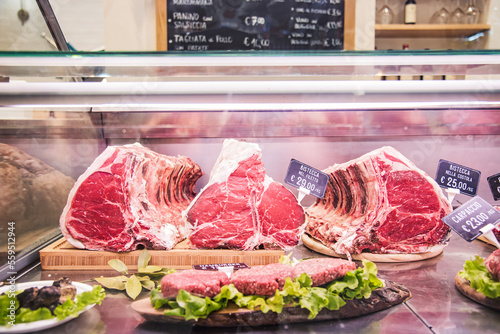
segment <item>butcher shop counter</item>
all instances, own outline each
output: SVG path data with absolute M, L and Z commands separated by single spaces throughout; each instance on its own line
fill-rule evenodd
M 402 333 L 500 333 L 500 314 L 496 311 L 476 303 L 462 295 L 455 287 L 454 280 L 456 273 L 462 269 L 465 261 L 477 255 L 486 258 L 495 248 L 478 240 L 469 243 L 454 234 L 449 244 L 441 255 L 428 260 L 406 263 L 377 263 L 380 278 L 391 280 L 404 285 L 412 291 L 412 299 L 386 310 L 356 318 L 329 321 L 301 323 L 259 327 L 219 328 L 201 328 L 183 325 L 179 326 L 156 323 L 146 321 L 130 307 L 132 302 L 124 293 L 107 290 L 107 296 L 100 306 L 96 306 L 84 313 L 78 318 L 40 333 L 70 333 L 74 334 L 101 333 L 220 333 Z M 117 272 L 89 271 L 53 271 L 43 270 L 37 262 L 17 278 L 17 283 L 42 280 L 52 280 L 68 275 L 72 280 L 94 285 L 92 278 L 102 276 L 115 276 Z M 322 255 L 309 250 L 302 244 L 293 249 L 293 258 L 321 257 Z M 144 292 L 137 299 L 148 298 L 148 293 Z

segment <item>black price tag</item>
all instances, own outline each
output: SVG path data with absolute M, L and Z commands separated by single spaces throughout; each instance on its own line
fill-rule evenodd
M 500 173 L 493 175 L 488 177 L 487 180 L 491 191 L 494 198 L 494 200 L 500 200 Z
M 439 162 L 435 180 L 438 184 L 440 186 L 444 188 L 449 188 L 458 189 L 463 194 L 470 196 L 475 196 L 477 192 L 481 172 L 477 170 L 441 159 Z
M 251 268 L 246 264 L 244 263 L 223 263 L 219 264 L 208 264 L 196 265 L 192 265 L 193 269 L 200 270 L 218 270 L 218 268 L 229 267 L 233 267 L 234 270 Z
M 309 166 L 295 159 L 291 159 L 285 179 L 285 183 L 286 183 L 300 189 L 304 190 L 309 191 L 309 194 L 319 198 L 323 198 L 324 196 L 327 184 L 328 184 L 329 178 L 328 174 Z
M 500 211 L 496 210 L 495 208 L 480 197 L 476 196 L 465 203 L 443 218 L 442 220 L 464 239 L 468 241 L 472 241 L 482 234 L 481 228 L 489 224 L 496 225 L 500 220 Z

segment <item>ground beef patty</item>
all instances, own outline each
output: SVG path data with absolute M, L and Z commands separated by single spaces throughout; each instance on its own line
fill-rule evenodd
M 307 273 L 311 278 L 314 286 L 319 286 L 341 277 L 345 276 L 348 271 L 357 269 L 354 262 L 341 259 L 329 258 L 316 258 L 302 261 L 296 264 L 293 268 L 295 277 L 299 276 L 303 273 Z
M 248 269 L 242 269 L 235 272 L 231 277 L 230 282 L 242 293 L 246 295 L 256 295 L 271 296 L 275 294 L 276 289 L 283 289 L 287 277 L 294 278 L 292 267 L 288 265 L 275 263 L 276 264 L 271 264 L 253 267 Z
M 165 298 L 175 298 L 181 289 L 193 294 L 209 297 L 213 297 L 221 292 L 221 286 L 229 284 L 229 279 L 225 273 L 217 271 L 212 271 L 196 270 L 192 269 L 169 274 L 163 277 L 161 283 L 161 290 Z

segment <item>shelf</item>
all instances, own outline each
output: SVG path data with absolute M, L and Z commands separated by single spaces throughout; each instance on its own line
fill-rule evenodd
M 414 25 L 396 24 L 391 24 L 387 25 L 375 24 L 375 36 L 378 38 L 406 38 L 410 37 L 415 38 L 426 37 L 424 38 L 441 37 L 466 37 L 471 36 L 480 32 L 488 31 L 490 29 L 490 25 L 486 24 L 418 24 Z

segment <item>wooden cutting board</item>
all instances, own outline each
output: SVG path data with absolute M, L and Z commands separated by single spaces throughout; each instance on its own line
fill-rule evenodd
M 371 253 L 351 254 L 352 260 L 368 260 L 374 262 L 384 263 L 393 262 L 411 262 L 429 259 L 437 256 L 443 252 L 445 245 L 436 245 L 431 248 L 430 251 L 424 253 L 402 254 L 377 254 Z M 323 243 L 307 234 L 303 234 L 302 237 L 303 244 L 310 249 L 322 254 L 340 258 L 347 258 L 346 254 L 341 254 L 337 253 L 323 244 Z
M 148 250 L 152 257 L 149 264 L 164 267 L 179 269 L 190 269 L 192 265 L 201 264 L 240 263 L 245 263 L 250 266 L 263 265 L 271 263 L 277 263 L 280 257 L 286 253 L 282 250 L 260 250 L 248 251 L 221 249 L 201 250 L 189 249 L 187 245 L 187 241 L 183 241 L 175 246 L 172 250 Z M 126 252 L 95 251 L 78 249 L 73 246 L 63 238 L 53 243 L 40 251 L 40 258 L 42 269 L 47 270 L 102 270 L 111 269 L 107 262 L 113 259 L 118 259 L 125 263 L 130 270 L 137 270 L 137 263 L 141 250 Z
M 485 306 L 498 310 L 500 310 L 500 298 L 493 299 L 488 297 L 472 288 L 470 285 L 470 282 L 463 278 L 457 273 L 455 277 L 455 284 L 457 288 L 463 295 L 476 302 Z
M 312 321 L 319 321 L 357 317 L 386 309 L 401 303 L 411 298 L 411 292 L 403 285 L 391 281 L 385 280 L 384 287 L 373 291 L 369 299 L 362 299 L 346 300 L 346 304 L 338 310 L 331 311 L 327 309 L 321 310 L 317 316 L 312 320 L 308 319 L 309 311 L 299 307 L 285 306 L 280 314 L 271 311 L 263 314 L 259 309 L 251 310 L 244 308 L 239 308 L 234 304 L 229 304 L 227 308 L 220 311 L 213 312 L 205 319 L 200 318 L 197 322 L 189 321 L 189 323 L 199 326 L 208 327 L 217 327 L 260 326 Z M 176 316 L 166 316 L 161 309 L 157 310 L 153 308 L 149 298 L 146 298 L 132 303 L 131 307 L 149 321 L 168 323 L 186 323 L 184 318 Z

